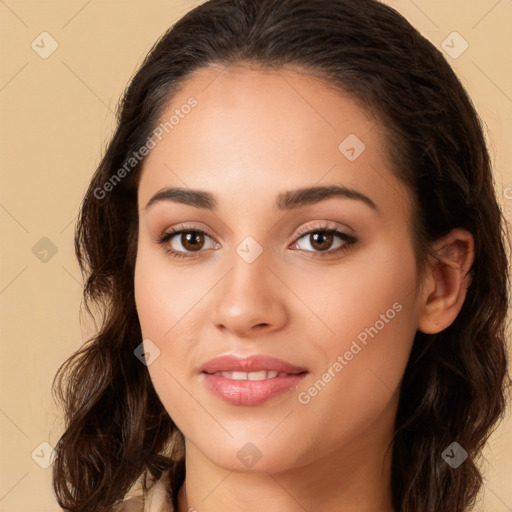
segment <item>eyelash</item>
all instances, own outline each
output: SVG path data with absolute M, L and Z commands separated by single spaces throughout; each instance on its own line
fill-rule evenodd
M 335 228 L 332 228 L 325 224 L 321 224 L 312 228 L 301 228 L 297 233 L 297 239 L 295 243 L 302 238 L 309 234 L 316 233 L 323 233 L 334 234 L 344 242 L 341 246 L 333 250 L 321 251 L 316 251 L 302 250 L 309 253 L 314 253 L 322 257 L 333 254 L 342 253 L 350 249 L 353 244 L 357 242 L 356 238 L 341 231 Z M 172 258 L 181 259 L 191 258 L 195 256 L 194 252 L 177 251 L 171 248 L 166 244 L 177 235 L 185 233 L 198 233 L 206 236 L 210 238 L 208 234 L 202 230 L 187 226 L 182 225 L 171 229 L 163 234 L 161 237 L 156 240 L 156 243 L 163 246 L 165 252 Z M 205 252 L 200 250 L 195 252 Z

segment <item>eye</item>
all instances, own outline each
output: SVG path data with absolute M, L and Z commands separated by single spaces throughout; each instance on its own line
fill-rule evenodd
M 193 253 L 201 252 L 205 248 L 207 239 L 212 242 L 208 248 L 215 248 L 215 243 L 204 231 L 190 227 L 184 226 L 179 226 L 164 233 L 156 242 L 163 246 L 166 253 L 175 258 L 182 258 L 193 257 Z
M 332 228 L 326 225 L 322 225 L 312 228 L 305 228 L 300 230 L 298 234 L 302 234 L 298 241 L 294 243 L 294 247 L 298 247 L 302 251 L 321 253 L 319 255 L 337 253 L 348 249 L 357 241 L 356 238 L 343 232 L 336 228 Z M 304 239 L 303 247 L 300 246 L 300 239 Z M 337 244 L 333 249 L 332 245 L 338 240 Z

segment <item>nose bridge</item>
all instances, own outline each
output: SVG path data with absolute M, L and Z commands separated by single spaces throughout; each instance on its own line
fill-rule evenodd
M 259 330 L 264 326 L 268 329 L 275 329 L 281 326 L 286 320 L 285 296 L 271 270 L 270 250 L 266 250 L 252 237 L 248 236 L 243 239 L 235 249 L 230 270 L 219 287 L 215 302 L 215 323 L 240 335 L 249 334 L 256 326 Z
M 244 239 L 237 247 L 233 256 L 232 269 L 225 284 L 225 289 L 224 298 L 231 308 L 245 314 L 256 315 L 258 311 L 261 311 L 265 298 L 271 299 L 272 293 L 269 289 L 269 282 L 268 275 L 270 272 L 267 267 L 270 262 L 265 250 L 252 237 Z

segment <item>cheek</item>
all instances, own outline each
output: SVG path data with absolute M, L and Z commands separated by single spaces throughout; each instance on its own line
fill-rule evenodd
M 204 294 L 207 283 L 203 280 L 203 288 L 194 285 L 197 281 L 192 267 L 180 267 L 172 264 L 168 257 L 160 247 L 139 246 L 136 262 L 134 280 L 136 305 L 143 336 L 162 341 L 170 336 L 175 325 L 182 320 L 186 321 L 186 316 Z
M 413 251 L 406 245 L 393 244 L 380 241 L 360 252 L 347 255 L 341 264 L 331 267 L 301 263 L 302 268 L 293 269 L 287 279 L 296 294 L 316 317 L 316 321 L 311 315 L 304 314 L 308 321 L 304 327 L 310 331 L 315 327 L 320 335 L 313 339 L 317 353 L 338 351 L 349 348 L 352 340 L 358 339 L 362 343 L 374 337 L 384 340 L 389 337 L 395 339 L 395 348 L 400 351 L 400 340 L 403 340 L 407 351 L 411 332 L 414 333 L 417 322 L 415 307 L 418 294 L 418 279 Z M 384 349 L 385 345 L 383 340 L 375 349 Z M 300 317 L 294 320 L 300 322 Z
M 157 347 L 158 355 L 148 367 L 148 371 L 155 390 L 166 410 L 180 429 L 184 428 L 190 418 L 196 418 L 201 412 L 195 409 L 196 404 L 183 389 L 180 383 L 184 382 L 182 371 L 187 360 L 187 344 L 181 334 L 187 319 L 187 313 L 195 302 L 192 291 L 195 287 L 183 287 L 175 270 L 171 271 L 168 261 L 147 248 L 139 247 L 134 278 L 136 307 L 144 340 L 152 340 L 150 345 L 145 341 L 145 351 L 150 347 Z
M 413 251 L 406 246 L 383 244 L 347 262 L 347 272 L 335 268 L 324 286 L 313 288 L 314 276 L 304 286 L 304 290 L 309 289 L 310 304 L 316 302 L 323 321 L 332 331 L 316 341 L 312 352 L 323 355 L 312 378 L 299 390 L 299 402 L 304 405 L 305 414 L 322 422 L 333 437 L 339 438 L 362 430 L 386 410 L 391 411 L 396 404 L 396 397 L 408 360 L 417 328 L 417 313 L 418 279 Z M 329 300 L 323 298 L 327 293 Z
M 179 425 L 179 419 L 195 417 L 194 402 L 181 386 L 192 374 L 197 363 L 193 358 L 199 339 L 197 320 L 207 318 L 204 298 L 209 289 L 214 286 L 217 277 L 206 272 L 200 272 L 193 266 L 180 266 L 170 261 L 162 249 L 142 244 L 138 249 L 134 279 L 136 307 L 143 337 L 150 340 L 158 349 L 159 355 L 148 368 L 155 390 L 171 416 Z

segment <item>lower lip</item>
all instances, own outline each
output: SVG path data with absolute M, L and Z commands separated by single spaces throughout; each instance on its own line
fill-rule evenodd
M 245 380 L 234 380 L 218 375 L 203 373 L 205 384 L 212 393 L 223 400 L 233 405 L 253 406 L 261 404 L 280 394 L 295 388 L 305 376 L 307 373 L 296 374 L 257 381 Z

